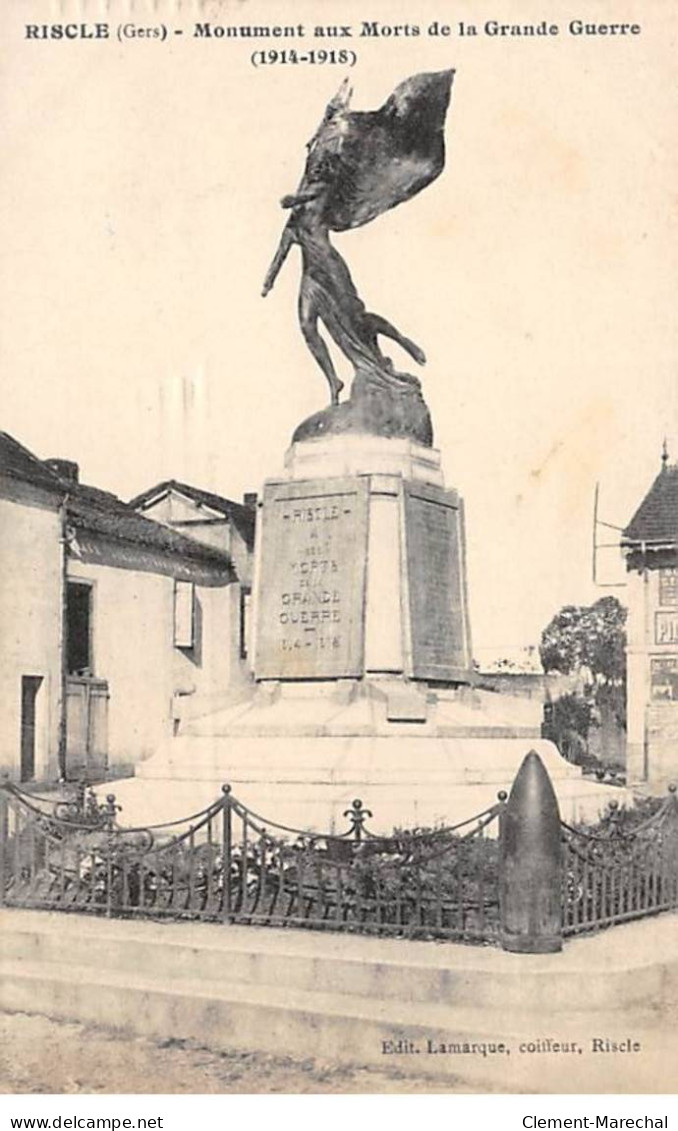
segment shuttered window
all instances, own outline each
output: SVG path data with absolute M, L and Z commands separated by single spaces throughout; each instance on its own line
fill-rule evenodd
M 176 580 L 175 584 L 174 597 L 174 646 L 178 648 L 194 648 L 195 622 L 195 587 L 193 582 L 182 581 Z

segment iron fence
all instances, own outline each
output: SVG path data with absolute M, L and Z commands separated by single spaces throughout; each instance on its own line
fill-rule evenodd
M 240 802 L 226 785 L 213 805 L 178 821 L 138 828 L 119 827 L 116 800 L 110 793 L 103 803 L 82 784 L 66 800 L 49 801 L 8 782 L 0 790 L 0 899 L 6 906 L 84 912 L 110 916 L 186 919 L 346 931 L 413 938 L 439 938 L 525 951 L 559 949 L 560 939 L 678 907 L 678 798 L 673 785 L 666 800 L 644 819 L 612 802 L 605 818 L 593 829 L 561 822 L 550 780 L 537 754 L 526 756 L 509 798 L 500 792 L 497 803 L 459 825 L 380 836 L 369 829 L 372 813 L 357 799 L 345 812 L 347 827 L 343 834 L 315 833 L 268 821 Z
M 314 834 L 279 825 L 265 825 L 261 818 L 232 797 L 228 808 L 231 838 L 230 918 L 237 922 L 279 924 L 412 937 L 436 937 L 475 942 L 496 942 L 499 935 L 499 901 L 497 871 L 498 842 L 487 837 L 491 827 L 498 820 L 506 798 L 504 794 L 496 805 L 459 824 L 431 831 L 405 832 L 387 837 L 372 834 L 365 823 L 373 815 L 356 800 L 344 814 L 351 825 L 344 835 Z
M 10 784 L 4 787 L 0 805 L 0 889 L 6 906 L 127 915 L 172 916 L 187 914 L 197 918 L 217 918 L 222 899 L 218 887 L 223 840 L 219 832 L 223 809 L 220 800 L 201 812 L 177 822 L 142 828 L 120 828 L 117 823 L 117 807 L 112 795 L 100 806 L 92 792 L 79 788 L 72 799 L 51 804 Z
M 596 831 L 577 828 L 562 822 L 562 908 L 563 934 L 572 935 L 678 908 L 678 803 L 675 786 L 671 786 L 667 797 L 655 813 L 640 823 L 630 826 L 628 816 L 615 800 L 610 803 L 607 816 Z
M 120 828 L 117 823 L 117 807 L 111 794 L 103 806 L 83 789 L 75 799 L 50 805 L 12 785 L 5 785 L 0 800 L 0 864 L 5 905 L 16 907 L 46 908 L 111 915 L 182 918 L 354 931 L 415 937 L 437 937 L 479 942 L 497 941 L 499 930 L 499 903 L 497 873 L 497 841 L 488 838 L 488 830 L 498 820 L 506 798 L 471 819 L 446 828 L 381 837 L 370 832 L 366 823 L 372 815 L 357 799 L 345 813 L 348 827 L 344 834 L 320 834 L 267 822 L 235 798 L 227 786 L 215 804 L 183 821 L 141 828 Z

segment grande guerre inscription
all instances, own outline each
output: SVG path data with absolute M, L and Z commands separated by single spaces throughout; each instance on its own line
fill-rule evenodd
M 367 485 L 359 479 L 339 479 L 265 485 L 262 518 L 261 553 L 255 663 L 255 674 L 258 679 L 331 678 L 357 676 L 363 672 L 364 602 L 367 522 Z

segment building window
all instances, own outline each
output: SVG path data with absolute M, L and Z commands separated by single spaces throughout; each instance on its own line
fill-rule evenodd
M 248 655 L 249 623 L 250 618 L 251 590 L 248 588 L 242 587 L 240 591 L 240 614 L 239 623 L 240 657 L 245 660 Z
M 66 652 L 67 674 L 72 675 L 91 675 L 93 670 L 92 647 L 92 588 L 91 584 L 70 582 L 67 585 L 66 608 Z
M 174 594 L 174 647 L 192 649 L 195 643 L 195 587 L 193 582 L 182 581 L 176 580 Z

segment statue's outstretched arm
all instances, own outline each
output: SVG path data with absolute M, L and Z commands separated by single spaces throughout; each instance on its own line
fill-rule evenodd
M 266 275 L 262 289 L 262 297 L 266 297 L 272 288 L 283 265 L 291 247 L 294 241 L 294 236 L 292 223 L 289 219 L 283 231 L 277 250 Z
M 292 245 L 296 241 L 294 218 L 290 217 L 285 226 L 277 249 L 266 276 L 262 289 L 262 297 L 266 297 L 273 287 Z M 283 197 L 280 205 L 285 209 L 294 209 L 317 198 L 322 190 L 322 185 L 314 183 L 314 185 L 301 188 L 296 194 Z

